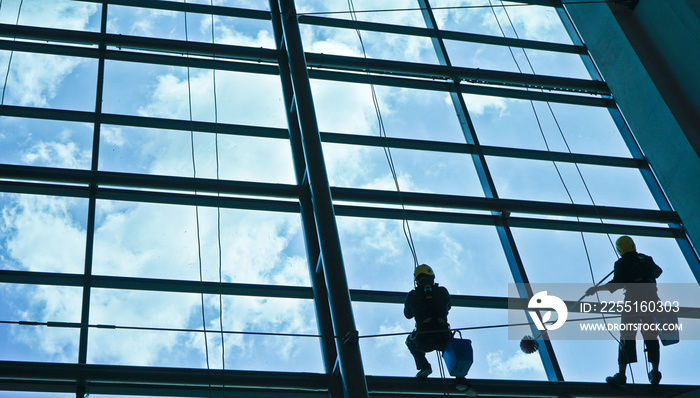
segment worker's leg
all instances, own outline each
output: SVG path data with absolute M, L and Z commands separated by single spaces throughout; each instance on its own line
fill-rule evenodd
M 624 313 L 621 320 L 621 326 L 620 339 L 618 349 L 618 363 L 619 367 L 618 372 L 614 375 L 606 378 L 606 383 L 614 385 L 626 385 L 626 368 L 629 363 L 633 363 L 637 361 L 636 354 L 636 344 L 635 340 L 636 330 L 632 329 L 632 323 L 636 322 L 635 320 L 626 318 Z
M 407 337 L 406 341 L 406 345 L 413 357 L 416 365 L 416 368 L 420 371 L 430 370 L 431 366 L 427 359 L 424 351 L 422 351 L 418 348 L 416 330 L 412 334 Z M 421 372 L 419 372 L 419 377 L 424 377 L 431 373 L 427 373 L 425 376 L 421 376 Z
M 658 385 L 661 379 L 661 372 L 659 372 L 660 348 L 659 340 L 657 338 L 657 332 L 654 330 L 646 330 L 642 333 L 644 340 L 645 350 L 647 353 L 648 362 L 652 365 L 652 370 L 648 374 L 649 381 L 653 385 Z

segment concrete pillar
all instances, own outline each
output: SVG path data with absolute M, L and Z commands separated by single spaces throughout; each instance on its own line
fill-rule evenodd
M 700 72 L 700 0 L 640 0 L 634 9 L 618 4 L 594 3 L 570 4 L 565 0 L 564 5 L 601 73 L 608 84 L 620 109 L 656 175 L 665 193 L 680 217 L 697 252 L 700 247 Z

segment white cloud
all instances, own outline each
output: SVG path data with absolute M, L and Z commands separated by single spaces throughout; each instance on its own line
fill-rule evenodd
M 39 106 L 46 106 L 57 94 L 58 88 L 65 78 L 80 64 L 85 61 L 79 59 L 53 55 L 32 54 L 20 52 L 15 52 L 12 59 L 11 72 L 8 78 L 7 89 L 5 96 L 5 103 L 15 103 L 20 105 Z M 22 7 L 19 24 L 39 26 L 47 26 L 67 29 L 80 30 L 86 27 L 90 18 L 97 11 L 97 5 L 93 4 L 68 1 L 25 1 Z M 16 9 L 14 4 L 3 4 L 2 22 L 14 24 L 16 20 Z
M 122 147 L 125 143 L 125 139 L 123 135 L 121 127 L 102 126 L 100 133 L 102 139 L 108 144 L 113 145 L 118 147 Z
M 542 365 L 539 355 L 531 355 L 518 351 L 510 355 L 499 350 L 499 351 L 487 353 L 487 357 L 488 372 L 498 378 L 509 378 L 516 379 L 529 372 L 536 371 L 540 369 Z
M 54 0 L 49 2 L 38 0 L 28 1 L 26 0 L 22 2 L 22 7 L 19 24 L 42 26 L 48 26 L 58 28 L 77 30 L 84 29 L 90 18 L 98 9 L 98 5 L 94 4 L 62 0 Z M 13 9 L 14 16 L 16 17 L 16 11 Z M 12 19 L 12 23 L 16 22 Z
M 90 164 L 91 153 L 86 150 L 81 150 L 75 142 L 62 143 L 58 142 L 48 142 L 40 141 L 27 150 L 23 157 L 23 161 L 30 164 L 42 165 L 69 168 L 89 168 Z
M 85 61 L 79 59 L 60 56 L 23 53 L 16 52 L 13 56 L 11 66 L 11 72 L 8 78 L 5 101 L 21 105 L 42 107 L 47 105 L 57 94 L 59 86 L 68 75 L 80 64 Z
M 477 115 L 483 115 L 489 112 L 495 113 L 500 118 L 509 113 L 508 103 L 508 99 L 500 97 L 496 97 L 466 94 L 464 96 L 469 111 Z
M 84 229 L 71 214 L 71 207 L 82 201 L 44 196 L 21 195 L 12 206 L 6 206 L 2 208 L 2 220 L 0 224 L 0 230 L 5 237 L 5 244 L 7 252 L 10 256 L 20 261 L 23 269 L 47 272 L 75 272 L 83 269 L 85 241 L 85 234 Z

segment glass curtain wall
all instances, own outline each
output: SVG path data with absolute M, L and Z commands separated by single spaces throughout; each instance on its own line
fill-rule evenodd
M 305 181 L 299 180 L 291 141 L 270 3 L 260 0 L 139 1 L 7 0 L 0 2 L 0 73 L 4 79 L 0 109 L 0 342 L 0 363 L 38 366 L 57 363 L 148 368 L 186 369 L 325 374 L 323 340 L 333 337 L 323 330 L 314 277 L 313 239 L 304 235 L 308 216 L 300 206 Z M 539 356 L 523 354 L 502 325 L 508 323 L 506 306 L 492 303 L 507 297 L 509 282 L 595 283 L 609 272 L 617 257 L 612 242 L 623 233 L 634 237 L 638 247 L 664 269 L 663 283 L 697 282 L 691 269 L 699 264 L 671 204 L 667 202 L 614 101 L 558 1 L 444 0 L 295 0 L 295 4 L 337 228 L 365 375 L 412 377 L 416 370 L 403 340 L 414 324 L 402 315 L 403 294 L 412 289 L 414 262 L 430 264 L 455 299 L 449 323 L 473 341 L 475 357 L 470 376 L 477 379 L 599 381 L 616 372 L 616 341 L 552 341 Z M 688 341 L 661 350 L 665 384 L 697 384 L 700 379 L 683 358 L 700 355 L 700 343 Z M 645 380 L 644 363 L 633 366 L 634 375 Z

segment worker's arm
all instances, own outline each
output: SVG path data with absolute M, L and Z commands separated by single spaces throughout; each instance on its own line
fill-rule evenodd
M 404 309 L 404 314 L 407 319 L 410 319 L 414 317 L 414 315 L 412 307 L 412 295 L 413 291 L 410 291 L 405 300 Z

